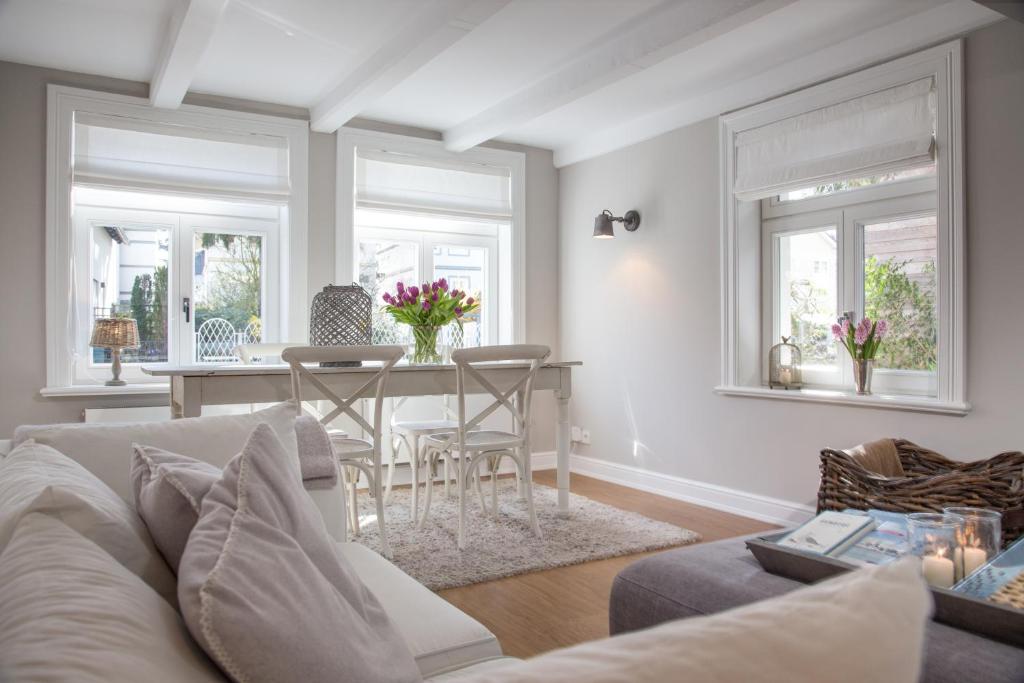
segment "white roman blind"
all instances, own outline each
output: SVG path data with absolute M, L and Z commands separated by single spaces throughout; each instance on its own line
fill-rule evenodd
M 512 219 L 510 169 L 474 163 L 428 158 L 371 149 L 357 149 L 356 164 L 356 205 L 360 208 L 390 208 L 483 218 Z
M 125 117 L 105 116 L 76 111 L 75 116 L 72 172 L 74 184 L 87 186 L 146 189 L 286 202 L 290 191 L 287 140 L 280 137 L 202 129 L 155 123 Z
M 924 165 L 934 160 L 935 102 L 933 78 L 929 77 L 740 132 L 735 135 L 736 175 L 734 189 L 736 197 L 743 200 L 756 200 L 793 190 L 846 178 L 864 177 L 884 172 Z

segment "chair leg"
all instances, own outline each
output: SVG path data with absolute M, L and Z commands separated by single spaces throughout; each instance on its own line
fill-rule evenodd
M 392 448 L 389 457 L 387 476 L 383 494 L 385 504 L 389 501 L 392 493 L 393 479 L 396 465 L 395 463 L 396 457 L 394 448 Z
M 359 476 L 359 470 L 354 468 L 347 468 L 349 472 L 349 478 L 348 476 L 350 498 L 351 504 L 349 509 L 350 513 L 350 527 L 354 536 L 358 536 L 360 533 L 357 490 L 357 484 Z
M 428 450 L 424 452 L 424 458 L 426 481 L 426 495 L 423 512 L 416 524 L 416 529 L 422 529 L 428 517 L 431 504 L 433 489 L 433 469 L 438 454 L 436 451 Z
M 523 477 L 526 494 L 529 521 L 536 537 L 541 539 L 543 536 L 536 515 L 533 496 L 532 470 L 531 453 L 528 447 L 524 446 L 520 450 L 520 455 L 522 459 L 522 465 Z
M 419 513 L 419 485 L 420 463 L 419 440 L 415 435 L 411 444 L 403 437 L 409 452 L 412 474 L 412 492 L 410 508 L 410 516 L 413 526 L 417 525 Z
M 483 516 L 487 516 L 488 510 L 483 496 L 480 478 L 480 466 L 484 464 L 487 460 L 487 456 L 481 456 L 476 459 L 470 459 L 470 467 L 472 471 L 472 475 L 474 480 L 474 487 L 476 492 Z
M 384 508 L 384 503 L 381 454 L 378 450 L 374 459 L 373 466 L 374 474 L 371 481 L 369 482 L 370 490 L 374 492 L 374 496 L 376 505 L 377 521 L 383 556 L 388 559 L 392 559 L 392 552 L 387 538 Z
M 493 458 L 490 464 L 491 466 L 491 484 L 492 496 L 493 516 L 496 520 L 498 517 L 498 473 L 502 456 L 499 454 Z
M 443 463 L 444 485 L 444 492 L 445 498 L 450 498 L 450 482 L 451 478 L 450 473 L 448 460 L 446 458 Z
M 465 548 L 465 527 L 466 505 L 466 490 L 468 487 L 468 478 L 469 474 L 466 470 L 465 462 L 466 458 L 461 453 L 457 463 L 458 486 L 457 486 L 459 513 L 457 546 L 460 551 Z

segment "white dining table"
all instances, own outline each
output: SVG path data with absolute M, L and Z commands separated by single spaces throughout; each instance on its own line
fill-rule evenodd
M 227 405 L 276 402 L 291 399 L 290 371 L 288 365 L 233 364 L 229 365 L 158 366 L 142 367 L 143 372 L 152 376 L 168 378 L 170 387 L 170 409 L 172 418 L 200 416 L 203 405 Z M 569 461 L 570 453 L 569 403 L 572 395 L 572 368 L 581 365 L 579 361 L 545 363 L 540 369 L 535 380 L 534 390 L 554 392 L 557 407 L 556 440 L 558 505 L 560 513 L 567 515 L 570 485 Z M 400 363 L 392 369 L 386 388 L 386 397 L 403 397 L 456 394 L 456 374 L 454 364 L 418 365 Z M 311 371 L 333 391 L 342 396 L 349 396 L 363 384 L 366 374 L 377 371 L 373 364 L 360 367 L 311 367 Z M 477 366 L 485 378 L 496 386 L 512 385 L 521 374 L 523 363 L 504 362 Z M 304 400 L 325 399 L 313 385 L 303 392 Z M 467 377 L 466 392 L 484 394 L 488 391 Z

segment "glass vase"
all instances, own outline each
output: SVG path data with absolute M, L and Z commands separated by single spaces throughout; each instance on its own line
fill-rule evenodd
M 873 359 L 853 359 L 853 369 L 855 386 L 857 395 L 871 395 L 871 382 L 873 367 Z
M 442 360 L 438 347 L 438 334 L 441 330 L 441 326 L 422 325 L 412 326 L 414 345 L 412 357 L 412 364 L 440 364 Z
M 941 513 L 912 513 L 907 516 L 909 540 L 912 554 L 921 558 L 924 578 L 931 586 L 948 589 L 957 582 L 956 562 L 962 549 L 961 545 L 964 523 L 964 519 L 957 515 Z
M 1001 548 L 1001 526 L 1002 516 L 1000 512 L 988 509 L 965 507 L 945 507 L 942 512 L 963 518 L 964 522 L 960 541 L 962 548 L 956 552 L 954 559 L 956 564 L 957 580 L 965 578 L 998 554 Z

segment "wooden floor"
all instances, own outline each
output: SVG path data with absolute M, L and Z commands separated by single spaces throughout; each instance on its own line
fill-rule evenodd
M 518 657 L 528 657 L 550 650 L 608 636 L 608 602 L 612 580 L 620 570 L 638 559 L 652 553 L 637 554 L 526 574 L 442 591 L 441 596 L 488 627 L 499 639 L 505 654 Z M 772 529 L 769 524 L 574 474 L 572 478 L 572 491 L 591 499 L 699 532 L 705 542 Z M 535 473 L 535 482 L 555 486 L 554 470 L 546 470 Z

